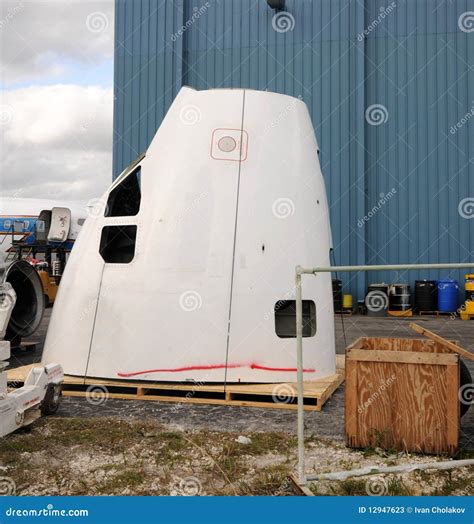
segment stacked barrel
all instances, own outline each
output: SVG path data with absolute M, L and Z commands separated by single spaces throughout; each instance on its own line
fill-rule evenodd
M 387 284 L 383 283 L 374 283 L 369 286 L 365 300 L 365 306 L 368 316 L 384 316 L 388 313 L 397 316 L 410 316 L 414 310 L 420 313 L 457 313 L 459 302 L 459 286 L 457 280 L 443 279 L 438 281 L 434 280 L 415 280 L 415 287 L 414 300 L 412 300 L 411 286 L 406 283 Z M 474 317 L 474 275 L 466 275 L 466 301 L 471 309 Z

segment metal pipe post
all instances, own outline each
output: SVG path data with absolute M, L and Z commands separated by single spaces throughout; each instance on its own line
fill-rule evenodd
M 303 268 L 300 266 L 296 266 L 300 274 L 314 274 L 322 272 L 344 272 L 367 271 L 379 271 L 387 270 L 392 271 L 422 269 L 430 270 L 443 269 L 459 269 L 474 268 L 474 263 L 448 263 L 442 264 L 407 264 L 385 265 L 344 266 L 328 266 L 309 268 Z
M 298 439 L 298 475 L 300 484 L 305 486 L 306 482 L 304 458 L 305 460 L 304 439 L 304 392 L 303 369 L 303 363 L 302 332 L 303 328 L 302 323 L 302 277 L 299 265 L 296 269 L 295 277 L 296 299 L 296 327 L 297 349 L 297 380 L 298 384 L 297 391 L 298 397 L 297 401 L 298 419 L 298 425 L 297 429 Z

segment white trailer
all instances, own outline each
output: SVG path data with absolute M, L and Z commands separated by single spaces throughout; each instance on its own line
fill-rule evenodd
M 7 435 L 23 426 L 29 425 L 41 415 L 53 414 L 58 409 L 61 391 L 61 387 L 64 377 L 62 367 L 56 364 L 34 367 L 28 375 L 23 386 L 12 391 L 8 390 L 6 370 L 10 356 L 10 342 L 3 339 L 11 314 L 16 302 L 16 295 L 11 285 L 6 282 L 0 284 L 0 437 Z

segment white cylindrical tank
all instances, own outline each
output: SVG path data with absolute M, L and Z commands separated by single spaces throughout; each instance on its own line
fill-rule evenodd
M 249 90 L 225 89 L 202 91 L 182 87 L 147 151 L 112 184 L 84 225 L 69 260 L 59 290 L 45 344 L 44 362 L 60 362 L 67 374 L 125 380 L 237 382 L 288 382 L 296 379 L 295 300 L 294 278 L 295 266 L 329 266 L 330 234 L 328 205 L 317 153 L 318 148 L 308 110 L 302 101 L 284 95 Z M 323 274 L 303 280 L 305 380 L 312 380 L 335 373 L 335 353 L 331 274 Z

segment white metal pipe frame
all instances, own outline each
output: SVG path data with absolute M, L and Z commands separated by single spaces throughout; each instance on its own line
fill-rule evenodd
M 304 392 L 303 369 L 303 342 L 302 331 L 303 327 L 302 308 L 302 274 L 312 274 L 316 276 L 319 273 L 371 271 L 390 270 L 396 271 L 401 270 L 416 270 L 421 269 L 425 270 L 446 269 L 474 269 L 474 263 L 442 263 L 440 264 L 413 264 L 379 265 L 341 266 L 305 268 L 301 266 L 296 266 L 295 271 L 296 303 L 296 331 L 297 353 L 297 378 L 298 386 L 297 391 L 298 395 L 297 408 L 298 459 L 298 480 L 301 485 L 305 485 L 313 477 L 306 477 L 305 472 L 304 431 Z

